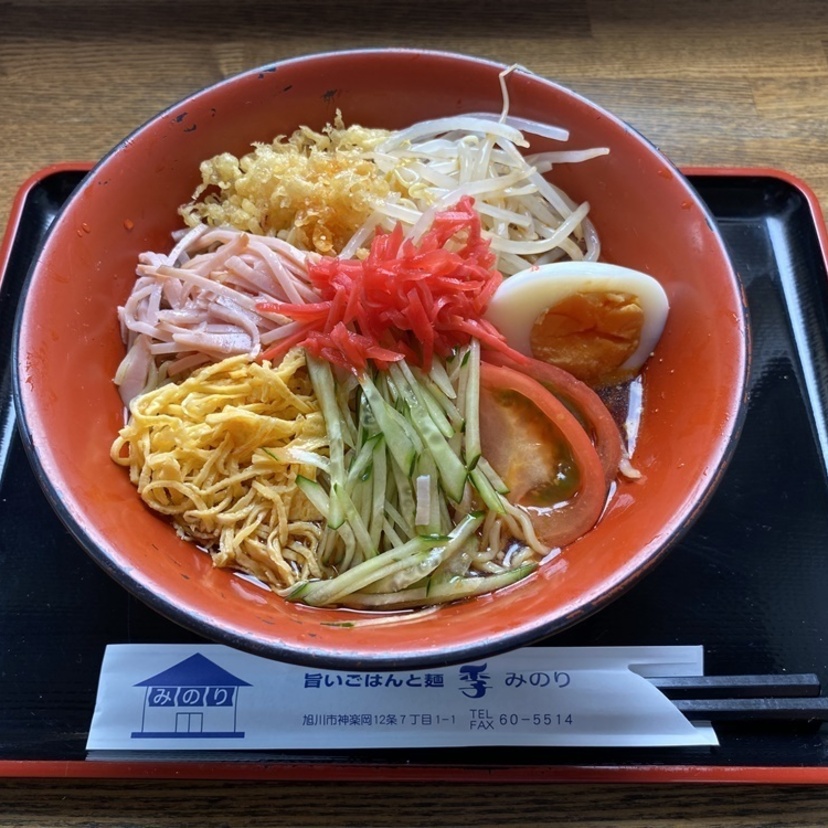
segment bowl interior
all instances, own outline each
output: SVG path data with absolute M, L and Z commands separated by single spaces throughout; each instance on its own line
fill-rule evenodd
M 199 182 L 198 162 L 224 150 L 244 154 L 252 141 L 267 141 L 304 123 L 320 129 L 340 109 L 347 122 L 395 128 L 423 119 L 466 111 L 501 110 L 498 65 L 454 55 L 400 51 L 370 51 L 301 58 L 235 78 L 199 93 L 163 113 L 125 140 L 89 174 L 53 227 L 36 261 L 18 324 L 16 389 L 26 441 L 45 490 L 73 533 L 109 573 L 164 614 L 204 634 L 264 655 L 315 665 L 382 668 L 446 663 L 518 646 L 560 629 L 612 599 L 652 564 L 692 518 L 711 491 L 738 429 L 747 359 L 744 304 L 723 245 L 710 218 L 685 180 L 654 148 L 624 124 L 568 91 L 528 74 L 516 73 L 510 78 L 511 113 L 566 126 L 572 147 L 610 146 L 611 154 L 583 164 L 558 167 L 552 177 L 576 199 L 589 199 L 606 260 L 647 271 L 663 282 L 672 305 L 667 328 L 645 375 L 645 408 L 634 459 L 645 479 L 621 483 L 602 522 L 561 556 L 520 585 L 402 623 L 352 627 L 331 625 L 354 616 L 346 611 L 312 609 L 292 604 L 228 572 L 213 569 L 208 556 L 178 538 L 167 523 L 143 507 L 124 471 L 109 460 L 109 447 L 125 416 L 112 378 L 123 353 L 115 311 L 129 293 L 139 252 L 168 249 L 178 210 Z

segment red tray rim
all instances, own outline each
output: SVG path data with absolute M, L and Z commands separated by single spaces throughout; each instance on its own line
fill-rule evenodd
M 306 762 L 271 762 L 266 759 L 232 761 L 188 760 L 110 760 L 85 759 L 81 760 L 0 760 L 0 778 L 39 778 L 165 780 L 189 780 L 309 782 L 318 780 L 321 773 L 327 782 L 363 782 L 368 779 L 380 783 L 420 783 L 441 782 L 507 784 L 678 784 L 825 785 L 828 781 L 828 768 L 799 766 L 717 766 L 678 764 L 672 765 L 545 765 L 472 767 L 463 765 L 361 764 L 352 762 L 337 764 Z
M 323 770 L 326 780 L 337 782 L 361 782 L 368 777 L 377 782 L 421 782 L 449 781 L 469 783 L 617 783 L 640 784 L 667 783 L 799 785 L 828 785 L 828 767 L 788 766 L 724 766 L 689 764 L 660 765 L 636 764 L 596 766 L 582 765 L 472 766 L 356 763 L 271 762 L 266 759 L 231 761 L 224 760 L 90 759 L 80 760 L 0 760 L 0 778 L 157 779 L 248 781 L 262 780 L 296 782 L 315 781 Z M 800 192 L 807 202 L 818 237 L 822 259 L 828 264 L 828 230 L 820 203 L 810 186 L 798 177 L 786 171 L 769 167 L 681 166 L 679 171 L 687 177 L 764 177 L 782 180 Z M 89 162 L 59 162 L 39 169 L 21 184 L 12 203 L 9 219 L 0 246 L 0 286 L 7 269 L 13 243 L 21 223 L 25 202 L 30 192 L 46 178 L 59 173 L 88 172 L 95 165 Z

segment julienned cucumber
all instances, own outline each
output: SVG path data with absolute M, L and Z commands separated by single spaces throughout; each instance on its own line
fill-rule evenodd
M 487 576 L 465 574 L 482 540 L 477 537 L 487 513 L 490 517 L 486 527 L 505 513 L 507 487 L 481 453 L 479 421 L 480 345 L 474 340 L 447 363 L 425 373 L 402 362 L 390 365 L 389 371 L 339 376 L 329 363 L 308 356 L 309 374 L 324 418 L 329 444 L 329 457 L 313 464 L 317 479 L 297 478 L 297 486 L 327 523 L 319 542 L 320 557 L 329 577 L 323 581 L 306 580 L 281 593 L 291 600 L 318 606 L 331 604 L 369 606 L 437 603 L 494 589 L 528 574 L 526 566 Z M 298 447 L 292 451 L 295 459 L 309 460 Z M 350 404 L 344 403 L 342 389 L 350 389 Z M 469 513 L 475 503 L 482 504 L 483 513 Z
M 537 563 L 531 562 L 498 574 L 483 576 L 475 575 L 450 577 L 443 580 L 431 579 L 426 585 L 394 592 L 381 593 L 364 591 L 351 593 L 340 601 L 342 606 L 357 609 L 394 610 L 414 608 L 425 605 L 446 603 L 494 591 L 518 582 L 537 569 Z
M 360 590 L 376 580 L 417 563 L 433 548 L 439 544 L 440 540 L 421 537 L 417 537 L 400 546 L 359 564 L 332 579 L 322 581 L 306 582 L 306 587 L 300 589 L 300 584 L 293 588 L 286 596 L 290 601 L 297 595 L 306 604 L 320 606 L 339 602 L 347 594 Z
M 332 485 L 345 485 L 344 440 L 341 412 L 337 399 L 334 378 L 330 364 L 308 354 L 307 361 L 309 373 L 325 422 L 329 441 L 330 463 L 330 479 Z M 342 524 L 344 517 L 339 500 L 333 500 L 330 504 L 330 510 L 326 517 L 329 527 L 336 528 Z
M 392 365 L 388 372 L 399 394 L 406 401 L 410 420 L 425 446 L 425 450 L 429 451 L 440 474 L 440 479 L 447 494 L 455 503 L 462 499 L 466 478 L 466 469 L 462 461 L 451 449 L 446 437 L 432 417 L 432 413 L 424 401 L 424 395 L 411 372 L 406 373 L 398 366 Z M 448 427 L 449 420 L 443 420 Z

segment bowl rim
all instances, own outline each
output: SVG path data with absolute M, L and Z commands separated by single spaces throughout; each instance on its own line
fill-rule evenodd
M 50 479 L 35 438 L 37 415 L 27 410 L 27 394 L 24 386 L 21 340 L 29 306 L 30 285 L 37 277 L 39 264 L 64 216 L 95 178 L 127 143 L 197 98 L 213 94 L 216 90 L 284 67 L 311 62 L 368 57 L 427 57 L 478 65 L 500 72 L 510 67 L 495 61 L 457 52 L 399 47 L 373 47 L 319 52 L 295 56 L 248 69 L 191 92 L 145 120 L 108 150 L 85 174 L 43 235 L 23 282 L 12 333 L 12 393 L 18 431 L 34 474 L 49 504 L 77 543 L 115 582 L 158 613 L 194 633 L 264 657 L 317 668 L 371 670 L 417 669 L 448 665 L 510 651 L 563 631 L 607 606 L 651 571 L 689 530 L 713 496 L 735 452 L 747 413 L 747 399 L 752 358 L 750 321 L 744 287 L 712 212 L 682 171 L 651 141 L 621 118 L 572 89 L 522 67 L 516 67 L 542 85 L 550 87 L 592 109 L 643 143 L 682 185 L 704 217 L 728 268 L 742 312 L 738 378 L 739 401 L 729 421 L 726 440 L 721 441 L 712 457 L 714 470 L 698 488 L 691 507 L 644 561 L 633 568 L 620 568 L 596 598 L 525 630 L 501 632 L 497 638 L 480 638 L 476 643 L 442 644 L 438 650 L 414 645 L 406 650 L 380 654 L 343 645 L 335 651 L 308 643 L 288 644 L 278 636 L 240 635 L 197 611 L 187 610 L 171 596 L 154 591 L 122 567 L 113 544 L 100 545 L 66 505 L 55 483 Z

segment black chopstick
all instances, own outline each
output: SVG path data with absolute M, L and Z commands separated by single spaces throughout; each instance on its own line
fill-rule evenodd
M 733 698 L 794 697 L 819 697 L 821 687 L 819 678 L 814 674 L 806 674 L 796 674 L 713 676 L 650 678 L 649 681 L 671 699 L 689 698 L 700 699 Z
M 661 690 L 688 719 L 695 721 L 725 722 L 764 721 L 828 721 L 828 697 L 820 696 L 821 684 L 816 674 L 800 674 L 713 676 L 649 678 L 650 682 Z
M 703 699 L 675 700 L 674 704 L 687 718 L 693 721 L 728 722 L 749 721 L 825 721 L 828 717 L 828 697 L 804 698 L 795 698 Z

